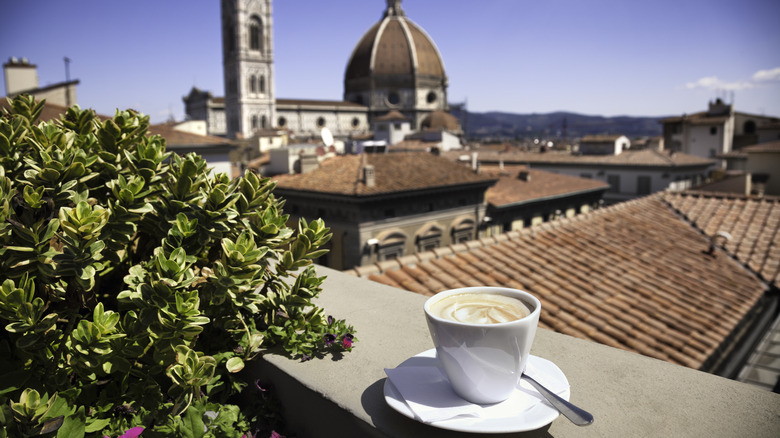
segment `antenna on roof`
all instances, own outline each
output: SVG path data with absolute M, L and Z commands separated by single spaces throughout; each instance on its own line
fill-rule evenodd
M 727 242 L 731 240 L 731 236 L 728 232 L 722 231 L 718 231 L 715 235 L 711 237 L 710 242 L 709 249 L 704 254 L 715 256 L 715 248 L 719 247 L 723 248 Z M 722 242 L 719 245 L 718 242 Z
M 67 56 L 65 57 L 64 58 L 65 68 L 66 78 L 66 82 L 70 82 L 70 78 L 69 65 L 71 60 Z

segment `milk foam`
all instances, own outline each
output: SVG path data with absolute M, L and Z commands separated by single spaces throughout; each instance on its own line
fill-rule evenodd
M 441 318 L 459 322 L 478 324 L 488 324 L 508 322 L 524 318 L 531 313 L 527 306 L 518 299 L 497 294 L 481 293 L 466 293 L 449 296 L 432 304 L 430 308 L 432 314 Z

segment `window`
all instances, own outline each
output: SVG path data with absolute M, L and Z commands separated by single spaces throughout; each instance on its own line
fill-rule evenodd
M 377 249 L 377 257 L 378 261 L 390 260 L 402 257 L 404 254 L 404 250 L 407 238 L 405 234 L 396 231 L 391 233 L 385 237 L 380 239 Z
M 452 238 L 452 243 L 463 243 L 473 239 L 474 237 L 475 222 L 470 219 L 464 219 L 454 225 L 451 232 Z
M 360 125 L 360 120 L 356 117 L 352 119 L 351 124 L 354 129 Z
M 437 100 L 437 96 L 435 92 L 432 91 L 427 94 L 426 99 L 427 103 L 433 103 Z
M 287 121 L 285 117 L 279 117 L 277 123 L 279 127 L 285 127 L 287 123 Z
M 264 114 L 261 119 L 261 126 L 264 130 L 267 126 L 267 118 Z
M 390 105 L 398 105 L 400 102 L 400 95 L 396 92 L 389 92 L 387 100 Z
M 718 131 L 717 127 L 711 127 L 710 130 L 710 134 L 712 135 L 716 135 Z
M 317 121 L 316 122 L 317 127 L 319 127 L 321 128 L 325 126 L 326 122 L 324 118 L 325 117 L 318 117 Z
M 257 129 L 258 127 L 258 117 L 255 115 L 253 115 L 251 119 L 251 125 L 252 129 Z
M 637 195 L 646 195 L 651 193 L 651 177 L 647 176 L 639 176 L 637 182 Z
M 257 91 L 257 79 L 255 75 L 253 75 L 250 77 L 249 84 L 250 92 L 252 93 L 256 93 Z
M 441 228 L 436 225 L 431 224 L 423 228 L 417 235 L 415 239 L 418 252 L 430 251 L 441 246 L 442 235 L 443 233 Z
M 749 120 L 744 123 L 743 128 L 744 134 L 755 134 L 756 132 L 756 124 L 753 120 Z
M 262 51 L 262 23 L 259 17 L 254 14 L 249 20 L 249 42 L 250 50 Z
M 264 76 L 260 76 L 259 83 L 259 92 L 264 94 L 266 92 L 265 89 L 266 89 L 265 78 Z
M 620 176 L 618 175 L 607 175 L 607 182 L 610 186 L 609 192 L 616 193 L 620 193 Z

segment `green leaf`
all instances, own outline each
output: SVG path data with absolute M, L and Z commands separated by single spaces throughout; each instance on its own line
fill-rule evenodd
M 245 367 L 243 360 L 239 357 L 232 357 L 226 362 L 226 366 L 227 370 L 231 373 L 235 373 L 240 371 Z
M 181 436 L 189 438 L 199 438 L 204 436 L 206 428 L 203 419 L 203 409 L 196 409 L 195 406 L 190 406 L 186 411 L 182 417 L 183 428 Z
M 57 432 L 57 438 L 81 438 L 85 436 L 85 410 L 83 406 L 80 406 L 74 414 L 66 417 L 62 425 Z
M 93 419 L 90 423 L 85 426 L 85 432 L 88 433 L 98 432 L 110 424 L 110 419 Z

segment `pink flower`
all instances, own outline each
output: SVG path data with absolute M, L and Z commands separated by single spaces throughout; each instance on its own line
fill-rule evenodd
M 353 341 L 353 335 L 349 334 L 345 334 L 342 340 L 342 342 L 343 348 L 348 349 L 352 347 Z
M 139 437 L 144 430 L 144 427 L 134 427 L 125 431 L 125 433 L 116 438 L 135 438 Z M 106 435 L 102 438 L 112 438 L 110 437 Z

